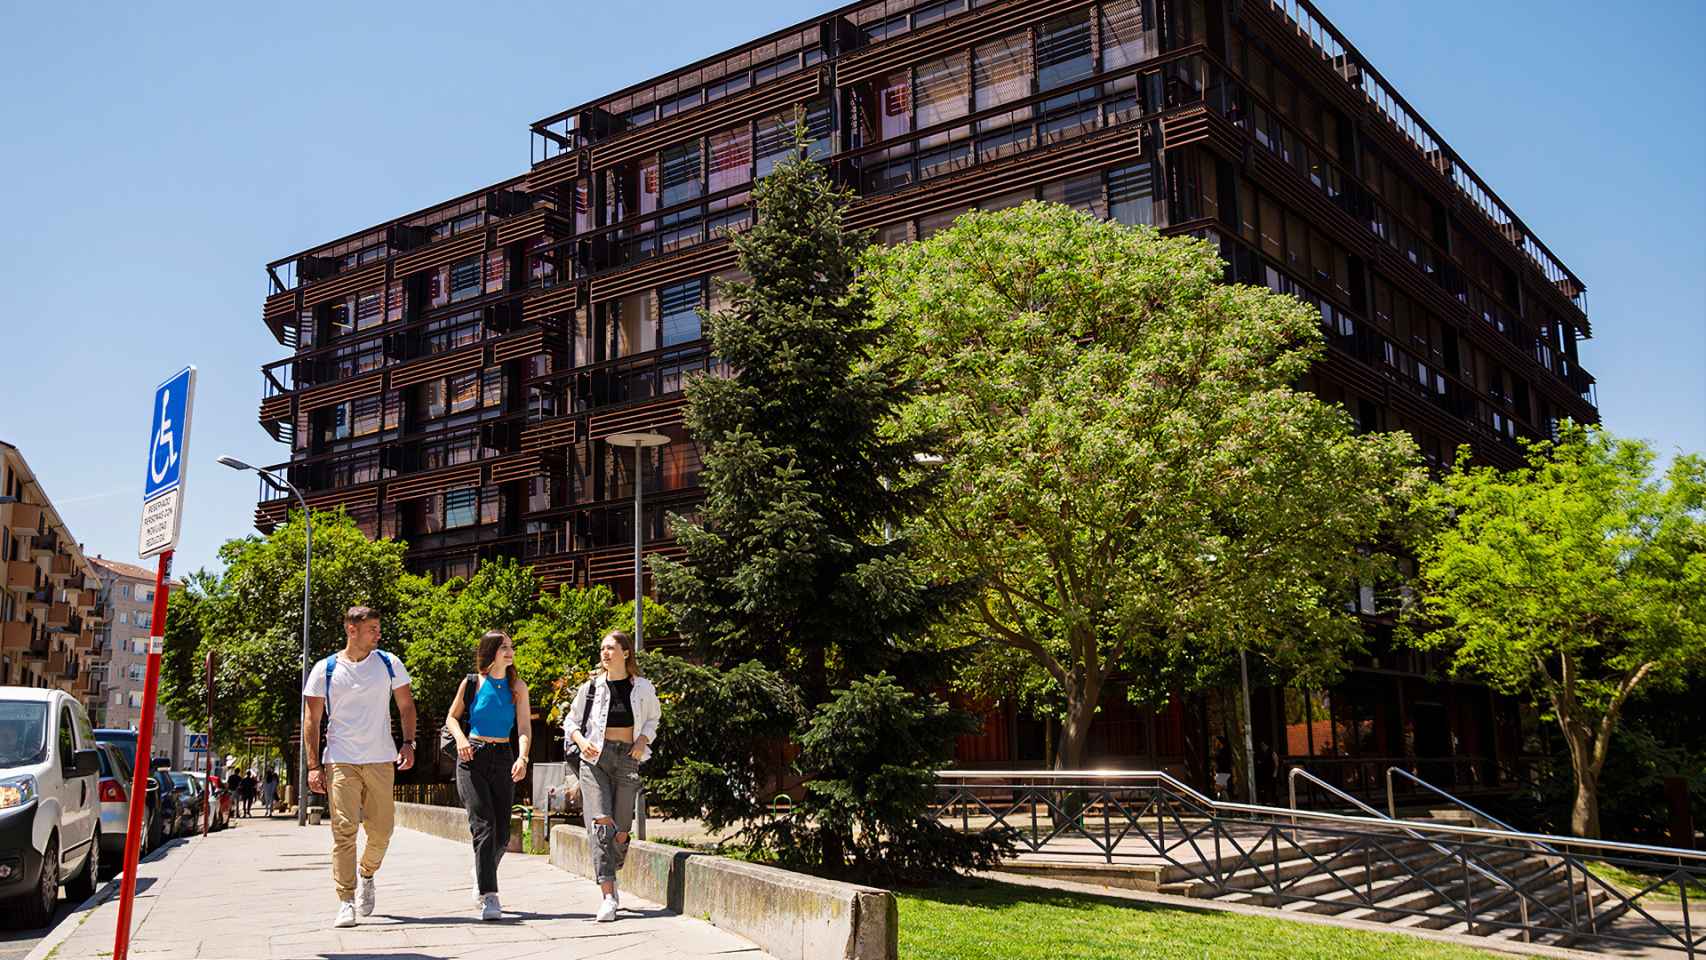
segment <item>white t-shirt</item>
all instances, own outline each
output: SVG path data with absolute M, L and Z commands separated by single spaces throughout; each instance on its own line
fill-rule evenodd
M 410 685 L 411 679 L 401 660 L 394 655 L 376 651 L 358 663 L 347 662 L 340 654 L 315 662 L 303 695 L 327 698 L 329 717 L 323 763 L 370 763 L 395 762 L 399 753 L 391 733 L 390 710 L 393 689 Z M 326 670 L 327 660 L 336 660 L 328 697 Z M 390 661 L 390 674 L 381 656 Z

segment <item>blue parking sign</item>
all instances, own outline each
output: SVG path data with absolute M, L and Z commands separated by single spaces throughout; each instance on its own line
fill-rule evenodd
M 191 366 L 179 371 L 156 389 L 150 413 L 149 448 L 143 499 L 145 503 L 179 487 L 183 477 L 189 428 L 189 420 L 195 368 Z

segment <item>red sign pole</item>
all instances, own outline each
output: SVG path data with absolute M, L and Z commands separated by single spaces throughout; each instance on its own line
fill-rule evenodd
M 207 836 L 210 828 L 211 808 L 214 802 L 214 777 L 212 752 L 213 746 L 212 710 L 213 706 L 213 654 L 211 649 L 206 656 L 207 713 L 206 738 L 204 744 L 206 750 L 205 755 L 206 782 L 207 794 L 204 807 L 203 837 Z
M 159 674 L 167 616 L 168 581 L 172 551 L 168 550 L 159 554 L 147 657 L 144 696 L 136 749 L 134 778 L 128 806 L 128 819 L 118 920 L 113 955 L 114 960 L 126 960 L 127 956 L 146 794 L 146 786 L 151 773 L 151 755 Z

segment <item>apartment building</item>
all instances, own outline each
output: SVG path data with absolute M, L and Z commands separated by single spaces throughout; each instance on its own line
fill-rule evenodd
M 532 123 L 529 164 L 490 185 L 270 263 L 262 318 L 286 355 L 264 366 L 260 424 L 286 448 L 279 465 L 317 506 L 344 505 L 370 535 L 407 539 L 411 567 L 441 577 L 470 574 L 482 560 L 510 556 L 532 564 L 547 585 L 603 583 L 629 592 L 634 457 L 602 441 L 621 430 L 655 429 L 675 442 L 646 456 L 645 551 L 676 554 L 663 518 L 699 499 L 700 452 L 681 424 L 683 380 L 717 368 L 696 311 L 717 306 L 718 279 L 737 275 L 727 236 L 751 223 L 750 188 L 790 151 L 789 129 L 803 116 L 817 156 L 858 196 L 849 218 L 887 244 L 926 237 L 962 212 L 1042 199 L 1217 245 L 1230 281 L 1265 285 L 1317 305 L 1331 350 L 1305 385 L 1347 409 L 1364 430 L 1407 430 L 1436 467 L 1466 443 L 1482 463 L 1515 464 L 1518 438 L 1548 436 L 1562 417 L 1598 422 L 1594 379 L 1580 364 L 1581 343 L 1591 336 L 1583 283 L 1311 3 L 1226 0 L 878 0 L 842 7 Z M 1532 720 L 1481 687 L 1430 682 L 1424 657 L 1394 650 L 1366 658 L 1340 688 L 1294 697 L 1276 690 L 1258 696 L 1259 734 L 1281 749 L 1359 780 L 1389 757 L 1430 755 L 1474 783 L 1508 782 Z M 1116 695 L 1091 752 L 1161 767 L 1175 762 L 1207 720 L 1183 707 L 1123 714 Z M 964 760 L 1035 760 L 1046 734 L 999 710 L 980 742 L 963 742 Z M 282 519 L 290 503 L 263 486 L 255 517 L 263 531 Z M 1389 628 L 1371 608 L 1371 632 Z
M 4 566 L 4 592 L 0 596 L 0 684 L 58 688 L 71 692 L 91 706 L 101 697 L 100 671 L 91 669 L 99 657 L 98 637 L 101 621 L 100 582 L 81 547 L 15 445 L 0 440 L 0 561 Z

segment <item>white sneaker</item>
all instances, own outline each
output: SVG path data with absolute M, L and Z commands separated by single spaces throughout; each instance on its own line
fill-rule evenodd
M 614 896 L 606 896 L 603 900 L 596 916 L 596 922 L 611 922 L 616 918 L 617 908 L 618 904 Z
M 618 889 L 614 889 L 610 895 L 610 899 L 615 903 L 618 908 L 620 907 L 620 893 Z
M 482 906 L 480 920 L 489 921 L 501 920 L 503 915 L 498 895 L 494 893 L 482 896 Z
M 374 912 L 376 904 L 376 878 L 358 876 L 358 888 L 357 895 L 360 915 L 369 916 Z
M 357 915 L 354 901 L 342 901 L 334 925 L 336 927 L 354 927 L 357 923 Z

